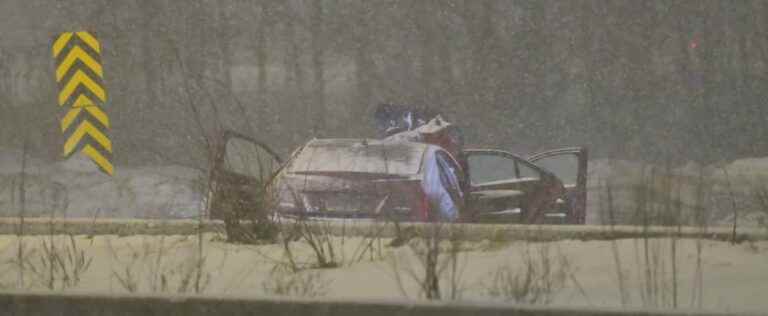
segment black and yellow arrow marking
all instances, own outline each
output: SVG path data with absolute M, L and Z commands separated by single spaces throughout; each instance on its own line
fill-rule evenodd
M 87 32 L 68 32 L 60 34 L 54 41 L 52 49 L 54 58 L 56 62 L 56 79 L 59 84 L 58 105 L 66 108 L 66 112 L 61 121 L 61 129 L 65 136 L 64 148 L 63 153 L 66 158 L 77 152 L 81 152 L 87 156 L 105 173 L 113 176 L 114 170 L 112 162 L 112 144 L 107 134 L 111 122 L 103 108 L 107 100 L 107 95 L 103 80 L 104 74 L 100 58 L 101 54 L 101 45 L 93 35 Z

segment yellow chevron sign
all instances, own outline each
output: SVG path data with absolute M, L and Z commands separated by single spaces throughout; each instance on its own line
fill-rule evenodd
M 88 32 L 64 32 L 54 39 L 52 47 L 53 57 L 56 62 L 55 78 L 59 85 L 58 104 L 67 109 L 61 121 L 61 129 L 65 136 L 63 155 L 67 158 L 79 151 L 88 157 L 104 172 L 109 175 L 113 175 L 114 169 L 112 162 L 112 143 L 106 133 L 110 127 L 110 120 L 103 108 L 107 100 L 107 95 L 103 79 L 103 67 L 101 63 L 101 45 L 95 37 Z

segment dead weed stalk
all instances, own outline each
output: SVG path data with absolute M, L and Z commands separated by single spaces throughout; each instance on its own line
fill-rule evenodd
M 490 280 L 485 286 L 487 295 L 494 298 L 499 298 L 511 302 L 529 304 L 550 304 L 558 292 L 565 288 L 567 281 L 572 274 L 571 265 L 567 257 L 560 252 L 553 254 L 548 244 L 544 244 L 532 250 L 529 242 L 521 253 L 522 267 L 509 264 L 501 265 L 491 273 Z
M 319 297 L 324 296 L 329 292 L 329 288 L 331 281 L 323 276 L 321 271 L 316 270 L 302 271 L 295 271 L 289 266 L 280 264 L 276 264 L 272 269 L 268 278 L 262 284 L 265 293 L 272 295 L 300 297 Z
M 463 227 L 435 222 L 425 226 L 424 230 L 419 232 L 408 244 L 411 256 L 415 258 L 416 265 L 404 254 L 391 256 L 389 264 L 394 278 L 402 295 L 408 297 L 414 295 L 406 290 L 406 282 L 411 282 L 418 286 L 418 293 L 414 296 L 431 300 L 438 300 L 445 299 L 456 300 L 460 299 L 466 287 L 463 281 L 463 273 L 466 266 L 466 258 L 460 255 L 465 238 Z
M 22 266 L 24 270 L 30 273 L 36 283 L 50 290 L 65 289 L 75 287 L 80 283 L 82 275 L 90 269 L 94 257 L 85 254 L 84 250 L 79 247 L 74 237 L 69 234 L 68 242 L 63 245 L 57 245 L 53 238 L 47 241 L 43 238 L 41 248 L 33 248 L 28 250 L 25 256 L 16 258 L 16 265 Z
M 142 241 L 141 248 L 137 249 L 126 243 L 128 250 L 127 255 L 121 255 L 114 247 L 108 238 L 107 247 L 112 259 L 118 263 L 118 267 L 113 266 L 111 276 L 123 290 L 132 293 L 142 291 L 169 293 L 204 293 L 211 281 L 211 274 L 207 267 L 206 257 L 201 255 L 196 248 L 193 254 L 185 256 L 187 258 L 173 260 L 175 256 L 169 256 L 169 252 L 176 249 L 184 240 L 179 240 L 167 245 L 164 237 L 160 237 L 159 242 L 155 243 L 146 240 Z M 119 259 L 128 257 L 127 262 Z

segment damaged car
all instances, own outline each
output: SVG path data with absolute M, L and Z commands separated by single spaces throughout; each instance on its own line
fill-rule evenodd
M 223 146 L 217 157 L 214 170 L 216 188 L 211 197 L 211 217 L 227 219 L 272 216 L 348 219 L 385 219 L 405 221 L 458 221 L 463 222 L 584 224 L 585 220 L 586 200 L 587 149 L 581 147 L 562 148 L 522 157 L 504 150 L 488 149 L 464 149 L 455 126 L 438 116 L 380 139 L 314 139 L 299 148 L 284 162 L 263 143 L 235 133 L 228 133 Z

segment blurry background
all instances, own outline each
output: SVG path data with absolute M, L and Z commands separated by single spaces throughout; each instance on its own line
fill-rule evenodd
M 148 149 L 168 151 L 175 159 L 188 159 L 174 150 L 199 145 L 199 133 L 189 106 L 197 107 L 207 122 L 217 117 L 228 127 L 263 138 L 283 153 L 313 136 L 372 136 L 371 109 L 380 101 L 433 106 L 464 127 L 471 143 L 525 151 L 572 144 L 589 145 L 598 156 L 710 161 L 768 154 L 768 78 L 768 3 L 761 1 L 388 1 L 240 1 L 236 0 L 148 1 L 0 1 L 0 146 L 18 147 L 21 133 L 30 133 L 31 147 L 41 158 L 53 159 L 59 156 L 61 136 L 56 122 L 62 114 L 54 102 L 55 84 L 49 43 L 57 32 L 85 29 L 95 32 L 103 43 L 105 71 L 110 100 L 107 109 L 114 122 L 113 136 L 118 163 L 144 164 L 158 159 Z

